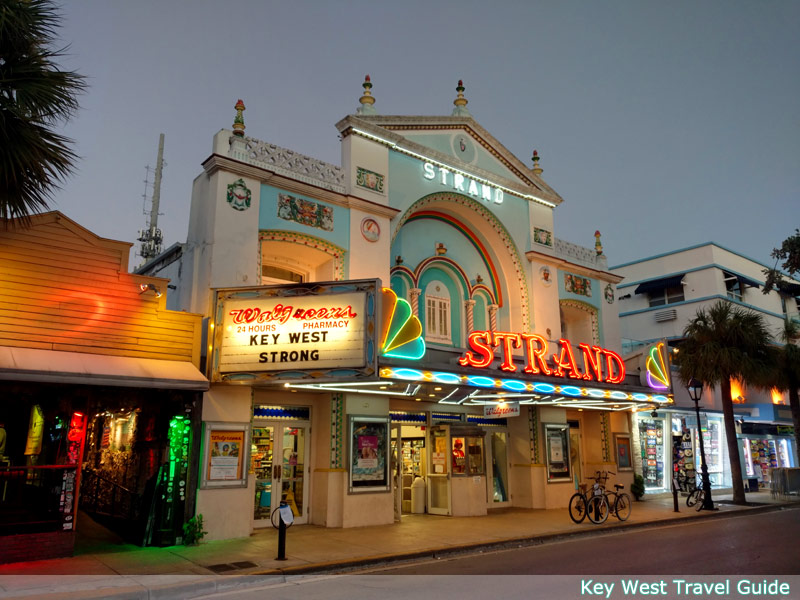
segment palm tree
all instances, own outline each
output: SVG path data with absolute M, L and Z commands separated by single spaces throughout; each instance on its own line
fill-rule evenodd
M 54 131 L 53 127 L 68 120 L 78 109 L 77 95 L 84 90 L 83 77 L 75 72 L 59 70 L 54 61 L 63 55 L 63 50 L 50 49 L 60 17 L 52 0 L 0 0 L 0 220 L 19 218 L 25 224 L 30 215 L 48 209 L 48 200 L 72 169 L 77 157 L 70 148 L 71 140 Z
M 794 431 L 797 448 L 800 449 L 800 399 L 798 389 L 800 385 L 800 347 L 796 344 L 800 339 L 800 326 L 795 322 L 787 318 L 784 322 L 784 326 L 780 336 L 784 344 L 780 349 L 776 350 L 775 363 L 775 374 L 773 386 L 783 391 L 788 391 Z
M 724 423 L 731 470 L 734 504 L 746 504 L 731 395 L 731 379 L 763 383 L 765 374 L 771 370 L 770 351 L 771 336 L 761 315 L 741 308 L 727 301 L 721 300 L 706 309 L 699 310 L 683 331 L 684 339 L 676 358 L 680 380 L 686 383 L 693 377 L 701 381 L 713 390 L 718 385 L 721 391 Z

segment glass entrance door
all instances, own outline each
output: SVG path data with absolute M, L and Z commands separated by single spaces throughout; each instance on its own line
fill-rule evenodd
M 450 443 L 449 426 L 432 427 L 431 437 L 430 467 L 428 471 L 428 483 L 427 487 L 428 503 L 428 512 L 432 514 L 451 515 L 450 476 Z
M 488 480 L 488 486 L 489 508 L 495 508 L 510 505 L 508 449 L 508 433 L 504 431 L 491 431 L 489 435 L 490 461 L 490 468 Z
M 306 523 L 308 518 L 307 502 L 308 446 L 307 424 L 263 423 L 256 422 L 253 427 L 251 459 L 255 480 L 254 518 L 258 527 L 270 525 L 270 515 L 283 499 L 292 509 L 296 523 Z

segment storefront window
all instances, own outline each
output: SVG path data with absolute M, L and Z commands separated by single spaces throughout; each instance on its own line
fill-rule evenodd
M 722 426 L 721 419 L 717 417 L 706 418 L 704 415 L 701 419 L 701 426 L 703 437 L 704 449 L 710 482 L 713 487 L 720 487 L 724 486 L 723 475 L 721 436 Z M 700 473 L 702 458 L 699 443 L 699 437 L 697 437 L 697 430 L 695 430 L 695 452 L 696 468 Z
M 665 488 L 664 460 L 664 423 L 662 419 L 643 418 L 639 417 L 638 424 L 642 458 L 642 470 L 646 488 Z

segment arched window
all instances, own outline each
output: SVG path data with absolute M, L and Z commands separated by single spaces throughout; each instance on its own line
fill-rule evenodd
M 434 281 L 426 285 L 425 296 L 425 339 L 428 341 L 448 344 L 452 344 L 452 334 L 450 325 L 451 319 L 451 302 L 449 290 L 442 282 Z

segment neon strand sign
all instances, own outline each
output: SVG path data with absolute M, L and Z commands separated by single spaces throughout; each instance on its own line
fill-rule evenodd
M 559 352 L 552 354 L 553 368 L 547 363 L 549 344 L 545 337 L 535 334 L 483 331 L 474 331 L 468 337 L 469 350 L 458 361 L 460 365 L 481 368 L 489 368 L 495 357 L 495 349 L 499 348 L 502 361 L 499 369 L 509 372 L 516 372 L 518 367 L 514 360 L 513 350 L 523 348 L 525 364 L 521 371 L 530 374 L 537 374 L 617 384 L 623 382 L 625 377 L 625 366 L 619 354 L 607 349 L 582 343 L 579 346 L 583 360 L 583 371 L 579 368 L 570 341 L 565 339 L 559 339 Z

